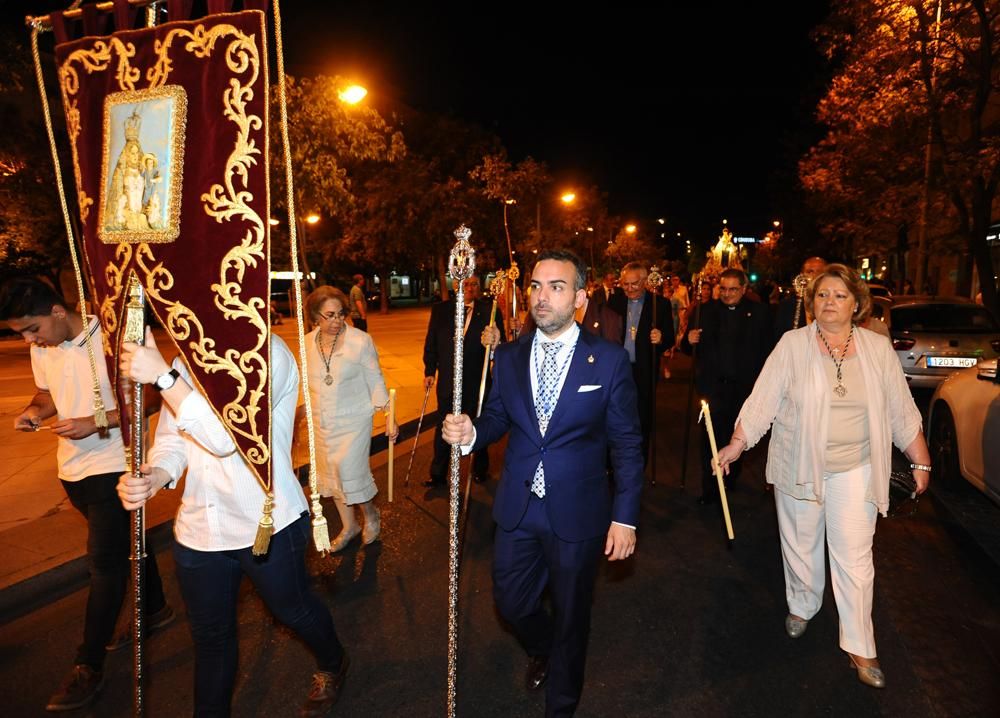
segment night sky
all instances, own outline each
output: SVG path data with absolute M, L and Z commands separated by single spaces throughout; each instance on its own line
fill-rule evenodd
M 658 8 L 632 7 L 630 3 L 602 3 L 598 11 L 577 11 L 573 6 L 544 3 L 466 4 L 428 11 L 414 2 L 389 11 L 383 3 L 326 3 L 321 10 L 305 11 L 306 3 L 286 3 L 285 20 L 289 69 L 303 74 L 332 73 L 359 78 L 374 94 L 387 93 L 418 109 L 448 113 L 479 123 L 499 134 L 515 161 L 529 155 L 547 162 L 562 185 L 596 184 L 608 193 L 611 212 L 640 220 L 667 217 L 672 228 L 700 234 L 715 232 L 725 216 L 737 233 L 761 233 L 785 211 L 797 159 L 817 135 L 811 119 L 827 73 L 809 33 L 826 15 L 828 3 L 810 0 L 767 10 L 767 4 L 713 3 L 690 7 L 660 2 Z
M 376 107 L 402 103 L 420 111 L 450 114 L 481 125 L 499 135 L 515 162 L 529 155 L 547 163 L 563 188 L 595 184 L 607 193 L 612 214 L 640 222 L 666 216 L 669 228 L 705 239 L 715 235 L 725 216 L 737 234 L 762 234 L 774 219 L 794 212 L 792 192 L 797 159 L 819 135 L 811 119 L 829 73 L 809 34 L 826 16 L 828 1 L 816 0 L 784 4 L 706 3 L 700 5 L 658 2 L 652 7 L 622 2 L 600 4 L 597 10 L 555 3 L 453 4 L 284 0 L 282 4 L 287 70 L 295 75 L 338 74 L 365 84 Z M 34 1 L 24 3 L 2 2 L 6 19 L 69 5 Z

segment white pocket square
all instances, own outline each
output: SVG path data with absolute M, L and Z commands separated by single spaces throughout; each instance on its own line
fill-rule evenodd
M 589 392 L 596 390 L 601 388 L 601 385 L 581 385 L 578 390 L 578 393 Z

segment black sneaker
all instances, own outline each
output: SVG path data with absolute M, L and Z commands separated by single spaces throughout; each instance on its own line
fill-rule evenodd
M 53 712 L 73 710 L 86 706 L 95 699 L 103 686 L 103 673 L 95 670 L 83 663 L 75 666 L 56 692 L 49 700 L 45 710 Z
M 145 617 L 145 637 L 148 638 L 161 629 L 169 625 L 175 621 L 176 615 L 169 605 L 164 605 L 164 607 L 155 613 Z M 117 651 L 131 644 L 132 640 L 132 630 L 131 621 L 127 620 L 105 648 L 109 652 Z

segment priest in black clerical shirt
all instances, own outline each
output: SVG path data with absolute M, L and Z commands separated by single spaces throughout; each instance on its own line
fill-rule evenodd
M 730 441 L 737 416 L 755 381 L 772 347 L 772 331 L 767 307 L 746 297 L 747 277 L 742 270 L 730 268 L 722 272 L 719 282 L 720 298 L 702 306 L 697 324 L 692 322 L 681 349 L 690 352 L 692 345 L 697 345 L 696 384 L 699 394 L 709 402 L 718 446 L 724 446 Z M 702 503 L 711 503 L 718 499 L 717 482 L 711 468 L 711 451 L 706 432 L 702 431 L 702 468 L 703 484 Z M 738 463 L 730 468 L 730 481 L 738 475 Z

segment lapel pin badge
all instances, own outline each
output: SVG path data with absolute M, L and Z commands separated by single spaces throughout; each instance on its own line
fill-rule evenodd
M 588 363 L 593 364 L 595 360 L 594 356 L 593 355 L 589 355 L 587 359 Z

